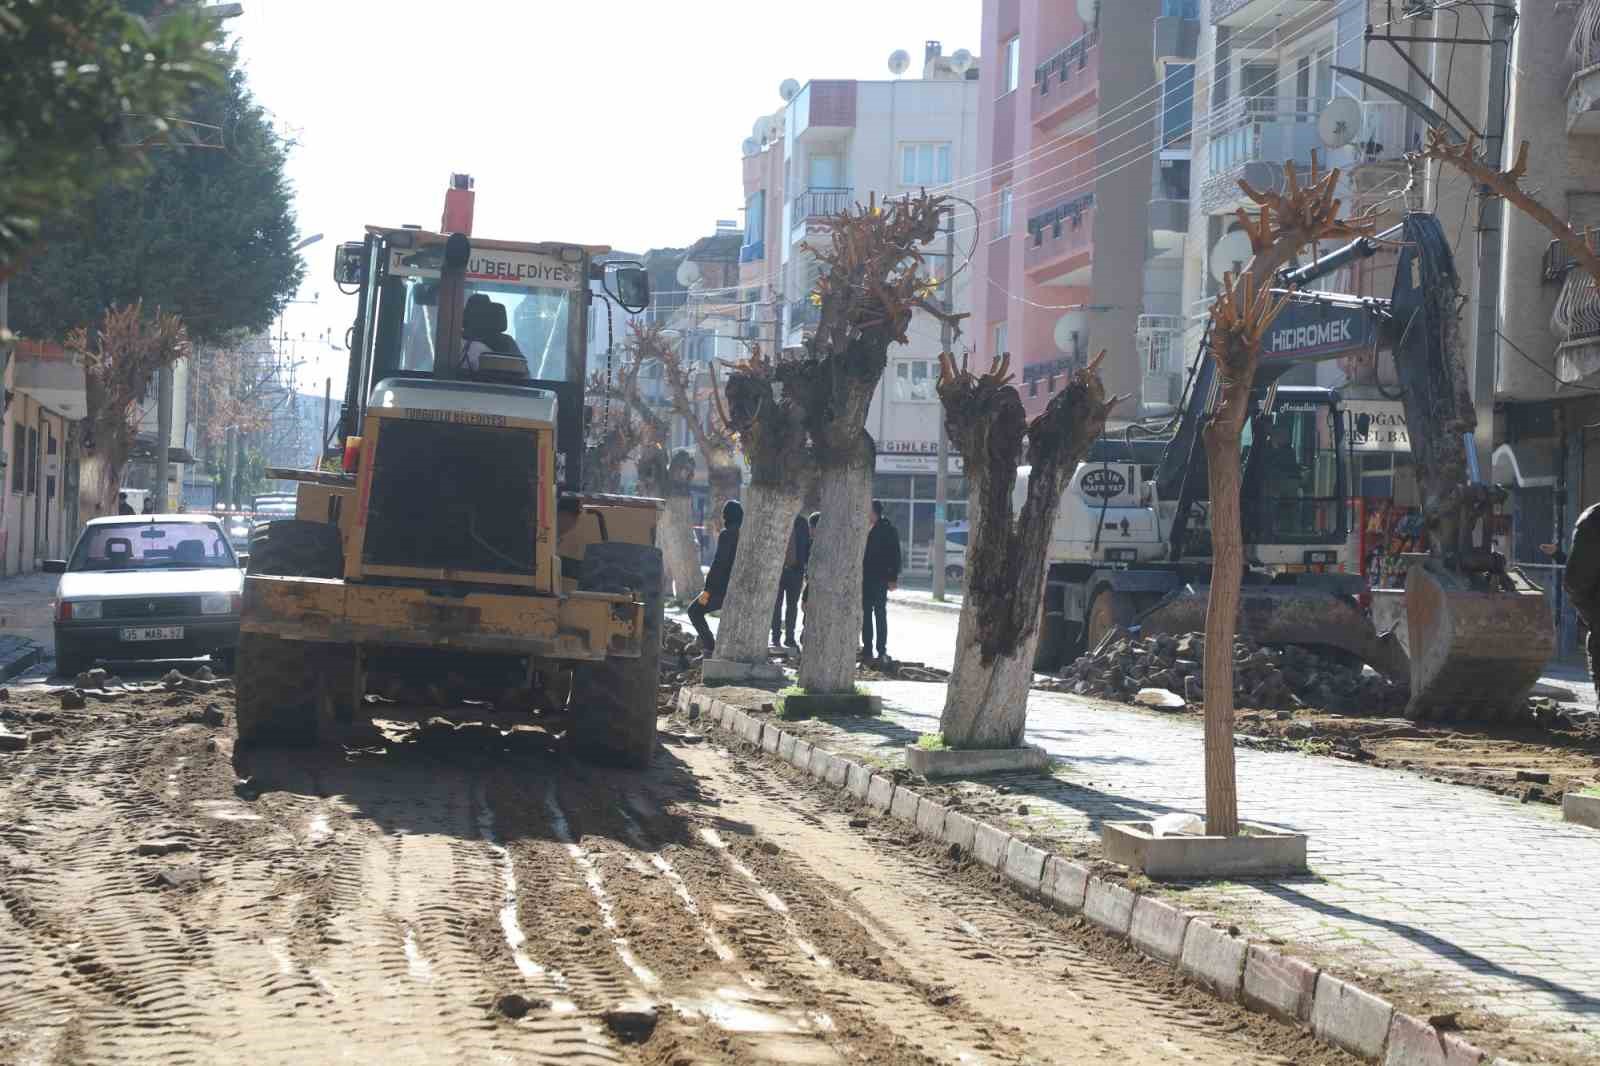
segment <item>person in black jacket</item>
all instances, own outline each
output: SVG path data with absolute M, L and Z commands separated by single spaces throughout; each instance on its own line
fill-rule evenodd
M 863 567 L 862 606 L 862 659 L 873 661 L 874 625 L 876 620 L 876 659 L 881 661 L 887 658 L 887 592 L 896 587 L 901 565 L 900 541 L 895 526 L 884 516 L 882 502 L 875 499 L 872 503 Z
M 1596 628 L 1600 621 L 1600 503 L 1583 510 L 1575 525 L 1571 550 L 1567 558 L 1563 584 L 1573 606 L 1586 627 L 1586 652 L 1591 681 L 1600 693 L 1600 680 L 1597 676 L 1597 661 L 1600 657 L 1600 639 L 1596 635 Z
M 811 548 L 811 527 L 804 512 L 797 514 L 793 520 L 778 591 L 774 604 L 771 627 L 771 642 L 774 647 L 780 645 L 780 635 L 784 638 L 782 644 L 792 650 L 798 650 L 795 635 L 800 595 Z M 785 622 L 784 608 L 787 603 L 787 617 Z
M 719 610 L 723 603 L 737 550 L 743 514 L 742 506 L 737 500 L 728 500 L 722 509 L 723 529 L 719 535 L 715 555 L 707 574 L 704 590 L 687 611 L 706 656 L 711 656 L 715 646 L 715 640 L 705 621 L 706 615 Z

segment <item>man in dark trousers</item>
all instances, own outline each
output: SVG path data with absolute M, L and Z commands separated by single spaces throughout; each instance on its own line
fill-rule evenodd
M 1587 660 L 1592 683 L 1596 683 L 1600 693 L 1600 681 L 1597 677 L 1597 660 L 1600 656 L 1600 638 L 1595 633 L 1600 620 L 1600 503 L 1583 510 L 1575 525 L 1571 549 L 1568 555 L 1563 584 L 1572 604 L 1587 629 L 1586 646 Z
M 801 591 L 811 547 L 811 528 L 804 512 L 797 514 L 793 520 L 778 591 L 773 608 L 771 631 L 772 646 L 779 646 L 781 635 L 783 646 L 798 651 L 795 633 Z M 785 621 L 784 608 L 787 604 L 787 615 Z
M 876 660 L 881 661 L 887 659 L 887 592 L 896 587 L 901 565 L 900 541 L 895 526 L 884 516 L 882 501 L 873 500 L 869 517 L 869 529 L 864 556 L 862 596 L 862 659 L 873 661 L 874 635 L 874 619 L 876 623 Z
M 715 555 L 707 574 L 704 590 L 687 611 L 706 657 L 710 657 L 714 651 L 715 640 L 705 621 L 706 615 L 719 610 L 723 603 L 735 558 L 743 515 L 742 506 L 737 500 L 727 500 L 722 509 L 723 529 L 719 535 Z

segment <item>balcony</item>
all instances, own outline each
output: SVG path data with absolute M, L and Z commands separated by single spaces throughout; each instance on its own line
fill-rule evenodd
M 1334 0 L 1212 0 L 1211 19 L 1214 26 L 1245 27 L 1260 23 L 1268 25 L 1274 24 L 1270 20 L 1282 23 L 1316 11 L 1332 12 L 1335 6 Z
M 1031 101 L 1031 121 L 1037 125 L 1049 125 L 1072 111 L 1093 103 L 1098 97 L 1098 30 L 1090 30 L 1060 49 L 1036 66 Z
M 1174 15 L 1161 15 L 1156 18 L 1154 25 L 1154 63 L 1193 61 L 1196 57 L 1200 24 L 1196 19 Z
M 1282 181 L 1281 164 L 1290 160 L 1309 166 L 1312 151 L 1321 148 L 1316 122 L 1321 103 L 1310 98 L 1239 97 L 1211 111 L 1207 124 L 1210 134 L 1207 146 L 1208 175 L 1201 189 L 1202 209 L 1209 214 L 1228 214 L 1246 202 L 1238 183 L 1242 178 L 1258 188 L 1278 188 Z
M 1575 42 L 1576 66 L 1566 91 L 1567 109 L 1567 128 L 1570 135 L 1600 135 L 1600 20 L 1596 20 L 1586 39 Z
M 815 80 L 807 83 L 785 108 L 790 138 L 797 143 L 833 140 L 847 134 L 855 127 L 857 119 L 857 83 L 852 80 Z
M 1190 202 L 1186 199 L 1158 199 L 1151 202 L 1149 210 L 1149 221 L 1153 250 L 1157 255 L 1181 247 L 1188 234 Z
M 1079 284 L 1087 281 L 1093 252 L 1094 193 L 1085 193 L 1028 218 L 1023 267 L 1032 280 L 1045 284 Z
M 812 303 L 809 296 L 787 303 L 787 329 L 791 334 L 795 331 L 814 329 L 820 322 L 820 305 Z
M 1586 271 L 1572 270 L 1567 275 L 1550 323 L 1559 340 L 1556 350 L 1556 375 L 1564 382 L 1578 382 L 1600 372 L 1600 293 L 1593 278 Z
M 1179 399 L 1183 371 L 1182 346 L 1184 323 L 1181 316 L 1155 315 L 1139 315 L 1136 328 L 1136 346 L 1142 367 L 1141 404 L 1146 409 L 1161 405 L 1175 405 Z
M 809 220 L 828 217 L 849 209 L 852 204 L 852 187 L 809 187 L 794 198 L 791 204 L 791 221 L 793 226 L 798 227 Z

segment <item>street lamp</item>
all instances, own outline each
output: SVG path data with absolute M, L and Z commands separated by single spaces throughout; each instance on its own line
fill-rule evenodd
M 297 253 L 305 248 L 322 240 L 324 235 L 321 233 L 317 233 L 304 238 L 301 240 L 291 249 L 291 253 Z

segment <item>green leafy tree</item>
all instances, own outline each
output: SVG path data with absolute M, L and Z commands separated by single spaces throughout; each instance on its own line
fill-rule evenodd
M 201 343 L 218 343 L 237 330 L 263 330 L 299 286 L 303 268 L 294 250 L 296 224 L 284 164 L 288 149 L 246 87 L 243 72 L 230 64 L 221 81 L 199 94 L 188 111 L 188 126 L 195 134 L 188 143 L 150 150 L 150 170 L 143 180 L 99 190 L 85 209 L 50 223 L 43 232 L 43 248 L 13 283 L 13 319 L 20 332 L 54 338 L 95 320 L 109 307 L 140 302 L 181 316 L 190 337 Z
M 16 274 L 48 218 L 77 209 L 98 191 L 138 175 L 154 146 L 182 142 L 185 127 L 171 119 L 184 114 L 197 89 L 220 84 L 221 68 L 211 50 L 216 29 L 208 20 L 183 12 L 149 25 L 115 0 L 0 0 L 0 153 L 0 280 Z

